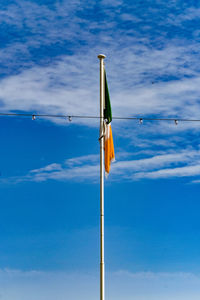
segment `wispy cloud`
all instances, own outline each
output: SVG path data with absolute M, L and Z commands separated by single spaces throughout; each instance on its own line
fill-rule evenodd
M 98 159 L 98 155 L 89 155 L 68 159 L 63 162 L 63 164 L 53 163 L 41 168 L 37 169 L 30 170 L 25 176 L 17 177 L 6 178 L 2 179 L 2 182 L 12 182 L 19 183 L 25 181 L 43 182 L 47 180 L 68 181 L 68 180 L 77 181 L 84 181 L 89 179 L 90 181 L 94 182 L 98 181 L 99 167 L 97 163 Z
M 145 178 L 151 179 L 166 178 L 189 177 L 200 176 L 200 150 L 196 150 L 189 148 L 180 152 L 172 151 L 167 153 L 162 151 L 158 155 L 157 151 L 147 152 L 140 151 L 138 152 L 126 155 L 126 153 L 122 153 L 121 158 L 115 162 L 112 166 L 111 172 L 109 180 L 137 180 Z M 68 181 L 83 181 L 96 183 L 99 179 L 99 155 L 88 155 L 69 159 L 68 159 L 61 164 L 54 163 L 38 169 L 30 170 L 26 175 L 19 177 L 2 178 L 2 182 L 12 182 L 19 183 L 25 181 L 43 182 L 47 180 Z
M 94 65 L 95 56 L 91 61 L 87 60 L 82 61 L 80 55 L 73 58 L 67 57 L 47 67 L 35 67 L 29 70 L 24 71 L 18 75 L 14 75 L 0 81 L 0 87 L 1 111 L 12 111 L 16 110 L 25 111 L 78 115 L 93 115 L 98 115 L 98 62 Z M 138 66 L 128 61 L 129 58 L 131 62 L 131 55 L 124 61 L 122 66 L 123 72 L 120 71 L 120 76 L 114 74 L 118 69 L 116 60 L 116 68 L 112 65 L 109 82 L 112 101 L 113 115 L 120 116 L 151 115 L 192 118 L 199 118 L 199 113 L 200 77 L 196 76 L 191 78 L 169 81 L 164 83 L 159 81 L 152 85 L 150 78 L 146 80 L 142 74 L 147 72 L 148 65 L 144 53 L 143 59 Z M 157 70 L 161 67 L 152 61 L 160 61 L 156 56 L 152 60 L 151 67 L 148 72 L 156 75 L 153 69 Z M 188 124 L 177 128 L 180 130 L 185 130 L 189 128 L 194 128 L 193 122 Z M 161 124 L 157 130 L 166 129 L 166 124 Z M 166 61 L 164 68 L 170 69 L 167 65 L 169 61 Z M 88 121 L 84 124 L 91 125 L 92 121 Z M 138 84 L 145 79 L 146 84 Z M 90 65 L 90 72 L 86 71 Z M 73 120 L 77 123 L 81 120 Z M 162 55 L 167 56 L 167 52 Z M 144 66 L 142 71 L 140 66 Z M 175 74 L 175 70 L 170 72 Z M 137 60 L 136 56 L 133 60 Z
M 200 163 L 199 165 L 185 166 L 184 167 L 172 168 L 168 169 L 168 168 L 150 172 L 141 172 L 136 174 L 135 177 L 138 178 L 148 178 L 152 179 L 159 178 L 163 178 L 182 177 L 190 177 L 200 175 Z M 197 183 L 199 181 L 193 181 L 195 184 L 195 182 Z
M 200 176 L 200 151 L 196 150 L 188 149 L 189 150 L 184 150 L 178 153 L 177 152 L 165 154 L 155 155 L 149 158 L 140 159 L 134 160 L 130 160 L 118 162 L 114 165 L 112 171 L 114 175 L 118 174 L 124 178 L 131 180 L 134 180 L 146 178 L 152 179 L 167 178 L 187 177 Z

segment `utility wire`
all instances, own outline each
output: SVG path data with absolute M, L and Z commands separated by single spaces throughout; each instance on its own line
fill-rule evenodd
M 59 115 L 53 114 L 39 114 L 21 113 L 0 113 L 0 116 L 12 116 L 27 117 L 31 117 L 35 120 L 36 117 L 58 118 L 66 118 L 70 120 L 71 122 L 72 118 L 87 119 L 100 119 L 100 116 L 96 116 L 80 115 L 63 115 L 57 114 Z M 200 119 L 196 119 L 178 118 L 160 118 L 140 117 L 127 117 L 113 116 L 112 119 L 115 120 L 139 120 L 141 124 L 143 120 L 146 121 L 173 121 L 177 124 L 179 121 L 184 122 L 200 122 Z

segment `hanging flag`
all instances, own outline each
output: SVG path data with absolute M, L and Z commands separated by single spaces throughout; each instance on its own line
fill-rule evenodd
M 112 118 L 112 113 L 110 99 L 109 93 L 106 76 L 106 73 L 104 73 L 105 75 L 105 102 L 104 115 L 105 135 L 104 143 L 105 161 L 105 169 L 106 175 L 108 175 L 110 170 L 110 163 L 115 160 L 114 147 L 113 141 L 111 124 Z

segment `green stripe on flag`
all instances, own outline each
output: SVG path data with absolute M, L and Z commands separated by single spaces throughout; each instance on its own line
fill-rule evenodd
M 110 99 L 108 87 L 106 75 L 106 71 L 104 74 L 105 74 L 105 104 L 104 115 L 104 119 L 108 120 L 107 121 L 107 125 L 108 124 L 112 121 L 112 113 Z

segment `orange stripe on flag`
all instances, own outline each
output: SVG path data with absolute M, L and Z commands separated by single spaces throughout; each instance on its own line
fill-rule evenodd
M 115 158 L 114 149 L 113 139 L 112 132 L 111 124 L 105 124 L 105 143 L 104 147 L 105 153 L 105 170 L 106 174 L 109 174 L 110 168 L 110 164 L 112 160 L 113 162 Z

